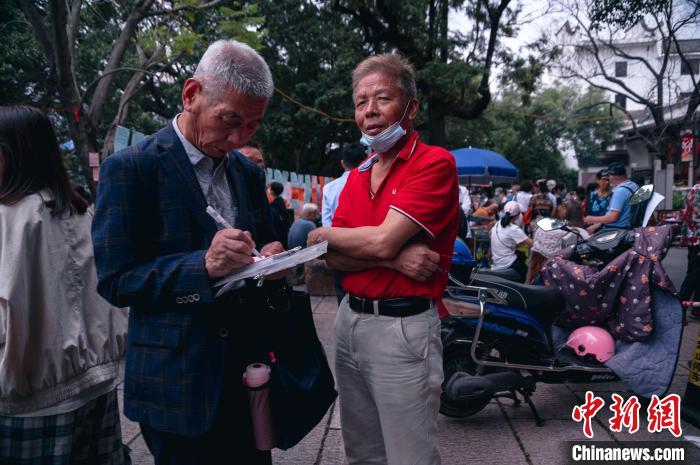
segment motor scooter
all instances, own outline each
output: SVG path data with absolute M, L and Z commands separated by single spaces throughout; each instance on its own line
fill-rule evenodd
M 565 306 L 564 298 L 557 288 L 524 284 L 513 281 L 514 276 L 508 271 L 483 273 L 478 270 L 464 272 L 477 261 L 469 261 L 469 248 L 458 246 L 453 261 L 453 270 L 443 301 L 451 316 L 442 320 L 442 329 L 444 380 L 440 412 L 448 417 L 463 418 L 479 413 L 494 397 L 507 397 L 519 405 L 521 396 L 531 410 L 537 425 L 541 426 L 543 422 L 531 398 L 538 383 L 594 383 L 615 381 L 619 379 L 615 373 L 591 356 L 581 357 L 565 344 L 556 343 L 553 338 L 552 326 L 556 316 Z M 586 240 L 580 240 L 576 246 L 572 258 L 582 264 L 603 266 L 634 244 L 634 231 L 609 229 L 600 231 Z M 630 205 L 648 204 L 653 194 L 653 186 L 647 185 L 639 189 L 631 198 Z M 564 221 L 544 218 L 537 225 L 546 230 L 568 228 Z M 668 292 L 662 289 L 654 289 L 653 293 Z

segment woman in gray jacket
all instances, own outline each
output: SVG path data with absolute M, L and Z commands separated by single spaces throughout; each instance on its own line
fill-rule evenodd
M 71 188 L 53 129 L 46 115 L 33 107 L 0 107 L 0 432 L 0 464 L 117 464 L 130 463 L 121 439 L 117 394 L 118 364 L 123 355 L 127 324 L 126 310 L 113 307 L 98 295 L 90 232 L 91 214 L 85 201 Z

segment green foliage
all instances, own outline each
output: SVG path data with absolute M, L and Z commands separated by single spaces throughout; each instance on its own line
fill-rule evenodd
M 296 0 L 278 0 L 261 3 L 260 13 L 265 17 L 264 26 L 266 33 L 261 39 L 264 45 L 262 53 L 270 65 L 277 89 L 304 105 L 324 112 L 331 116 L 351 121 L 339 122 L 315 112 L 302 108 L 277 93 L 270 102 L 262 125 L 255 137 L 263 145 L 269 164 L 275 168 L 336 176 L 342 172 L 339 162 L 339 148 L 343 143 L 359 140 L 359 133 L 353 121 L 352 94 L 350 76 L 353 68 L 368 54 L 360 36 L 326 5 L 322 3 Z
M 317 2 L 309 0 L 270 0 L 260 2 L 260 11 L 264 18 L 263 53 L 271 67 L 278 88 L 304 104 L 336 117 L 353 119 L 350 76 L 353 69 L 361 60 L 372 54 L 399 52 L 415 66 L 421 107 L 416 124 L 424 140 L 442 145 L 445 140 L 444 118 L 454 113 L 464 114 L 473 109 L 473 119 L 483 110 L 475 109 L 482 99 L 479 89 L 487 65 L 485 59 L 490 21 L 485 2 L 411 0 L 391 3 L 385 10 L 377 2 L 357 0 L 329 2 Z M 257 137 L 266 149 L 269 164 L 277 168 L 334 175 L 340 174 L 338 148 L 344 143 L 357 140 L 360 134 L 352 122 L 343 123 L 304 109 L 277 94 L 269 106 L 265 120 Z M 518 61 L 502 44 L 497 43 L 493 61 L 501 65 L 505 83 L 523 91 L 523 98 L 532 92 L 545 67 L 538 56 L 548 52 L 543 41 L 534 45 L 522 59 Z M 450 8 L 462 10 L 480 27 L 448 32 L 447 15 L 440 15 L 440 9 L 449 3 Z M 517 35 L 517 9 L 507 7 L 500 25 L 499 36 Z M 448 125 L 446 140 L 453 139 Z M 493 10 L 498 2 L 488 3 Z M 430 4 L 436 6 L 431 14 Z
M 631 27 L 638 23 L 646 14 L 659 13 L 669 2 L 669 0 L 588 0 L 588 13 L 591 20 L 592 27 L 596 29 L 600 28 L 604 24 L 619 26 L 625 28 Z
M 602 92 L 594 89 L 582 92 L 576 88 L 559 85 L 543 89 L 532 96 L 531 103 L 523 103 L 523 91 L 511 90 L 505 93 L 501 99 L 495 101 L 478 120 L 464 122 L 454 119 L 449 121 L 448 132 L 451 136 L 447 149 L 469 146 L 487 148 L 502 154 L 518 167 L 521 179 L 554 178 L 565 180 L 575 178 L 576 173 L 566 168 L 563 161 L 564 152 L 574 153 L 580 166 L 596 165 L 602 147 L 611 143 L 619 126 L 619 120 L 609 115 L 607 106 L 590 105 L 602 101 Z
M 202 11 L 187 11 L 146 17 L 139 23 L 136 34 L 132 37 L 120 67 L 140 67 L 136 44 L 150 57 L 157 48 L 163 47 L 166 53 L 151 71 L 159 71 L 157 75 L 148 74 L 143 87 L 131 100 L 127 119 L 124 124 L 145 133 L 150 133 L 159 128 L 179 110 L 182 84 L 192 73 L 200 56 L 210 43 L 221 38 L 234 38 L 245 42 L 256 48 L 260 48 L 259 33 L 255 28 L 262 23 L 256 4 L 231 0 L 216 8 Z M 3 84 L 0 104 L 31 103 L 46 108 L 58 108 L 62 106 L 46 59 L 37 43 L 33 29 L 13 0 L 0 0 L 0 35 L 3 45 L 0 49 L 0 80 Z M 85 0 L 81 9 L 80 22 L 76 37 L 74 70 L 79 89 L 84 93 L 83 104 L 89 108 L 95 83 L 103 71 L 122 28 L 124 19 L 129 14 L 134 2 L 108 2 L 93 0 Z M 132 70 L 124 70 L 116 73 L 110 98 L 106 103 L 102 118 L 92 136 L 100 144 L 115 117 L 123 90 L 133 74 Z M 158 2 L 152 7 L 154 11 L 188 5 L 199 7 L 203 3 L 198 0 L 178 0 L 171 2 Z M 55 121 L 61 141 L 69 138 L 64 121 Z M 46 10 L 46 24 L 53 20 Z
M 33 32 L 14 0 L 0 0 L 0 37 L 2 41 L 0 48 L 0 83 L 2 83 L 2 92 L 0 92 L 0 104 L 32 104 L 42 107 L 47 106 L 47 101 L 51 100 L 49 89 L 51 82 L 46 82 L 48 67 L 39 48 L 35 45 Z

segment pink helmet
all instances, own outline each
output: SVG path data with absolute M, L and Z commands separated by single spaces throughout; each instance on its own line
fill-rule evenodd
M 577 355 L 582 356 L 589 354 L 594 355 L 597 360 L 602 363 L 611 358 L 615 352 L 615 344 L 612 335 L 602 328 L 594 326 L 586 326 L 574 330 L 570 335 L 567 341 L 567 345 L 575 351 Z

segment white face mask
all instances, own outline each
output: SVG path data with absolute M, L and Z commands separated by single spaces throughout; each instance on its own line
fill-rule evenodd
M 374 151 L 381 153 L 385 153 L 393 147 L 406 133 L 405 129 L 400 126 L 400 124 L 407 112 L 410 102 L 409 101 L 402 117 L 396 122 L 387 128 L 379 134 L 375 136 L 371 136 L 363 132 L 360 141 L 363 145 L 370 147 Z

